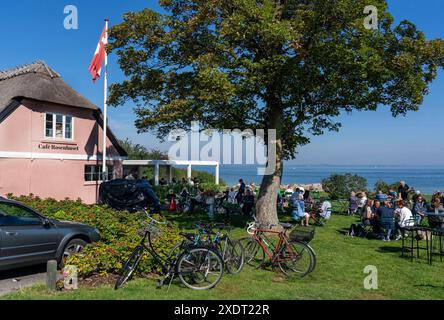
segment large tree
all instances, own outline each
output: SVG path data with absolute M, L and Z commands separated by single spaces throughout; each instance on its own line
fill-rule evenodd
M 275 143 L 277 157 L 275 174 L 264 176 L 259 197 L 257 215 L 261 222 L 277 224 L 276 200 L 283 170 L 283 160 L 295 158 L 299 146 L 309 143 L 309 137 L 340 128 L 337 118 L 340 114 L 360 110 L 375 110 L 379 107 L 391 108 L 393 116 L 405 115 L 409 110 L 418 111 L 431 81 L 436 77 L 438 68 L 444 65 L 444 42 L 440 39 L 428 41 L 412 22 L 404 21 L 395 26 L 385 0 L 371 0 L 378 10 L 378 30 L 368 29 L 364 26 L 366 0 L 164 0 L 159 2 L 166 13 L 160 13 L 147 9 L 140 12 L 126 14 L 122 23 L 113 27 L 110 33 L 110 48 L 116 52 L 127 80 L 111 86 L 110 103 L 117 106 L 130 100 L 137 103 L 137 128 L 141 131 L 155 130 L 160 138 L 165 138 L 172 129 L 189 128 L 191 121 L 199 121 L 204 128 L 225 129 L 275 129 L 278 135 Z

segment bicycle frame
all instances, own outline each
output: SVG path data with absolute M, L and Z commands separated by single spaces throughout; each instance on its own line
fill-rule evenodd
M 271 230 L 261 229 L 255 229 L 253 234 L 253 238 L 261 247 L 264 253 L 268 256 L 269 260 L 273 263 L 286 262 L 291 261 L 291 259 L 283 259 L 279 257 L 279 255 L 284 245 L 292 252 L 289 252 L 293 255 L 295 254 L 292 248 L 289 244 L 288 239 L 285 233 Z M 272 243 L 269 239 L 270 244 L 266 243 L 268 239 L 265 234 L 279 235 L 279 241 L 276 247 Z M 269 247 L 272 247 L 274 252 L 273 253 L 269 251 Z M 264 235 L 266 239 L 263 239 Z

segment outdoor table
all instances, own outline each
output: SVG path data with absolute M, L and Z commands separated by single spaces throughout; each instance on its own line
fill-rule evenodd
M 440 213 L 431 212 L 424 214 L 427 216 L 442 217 L 444 218 L 444 212 Z

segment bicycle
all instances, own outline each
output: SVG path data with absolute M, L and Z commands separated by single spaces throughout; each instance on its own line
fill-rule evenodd
M 195 225 L 198 231 L 197 234 L 188 233 L 184 235 L 191 245 L 208 247 L 218 252 L 222 258 L 227 272 L 231 274 L 237 274 L 241 272 L 245 263 L 245 255 L 243 245 L 238 241 L 234 241 L 229 236 L 229 232 L 232 228 L 222 223 L 212 223 L 200 222 Z M 181 244 L 178 244 L 171 250 L 170 255 L 174 255 L 180 248 Z M 218 229 L 218 231 L 214 233 L 214 229 Z
M 233 228 L 222 223 L 217 224 L 209 223 L 200 223 L 198 226 L 200 233 L 206 233 L 209 244 L 213 246 L 213 248 L 219 252 L 223 259 L 228 273 L 233 274 L 237 274 L 241 272 L 243 268 L 245 260 L 245 255 L 243 245 L 238 241 L 233 240 L 229 237 L 229 233 Z M 218 229 L 218 231 L 214 233 L 214 229 Z
M 222 257 L 214 249 L 206 247 L 190 245 L 189 240 L 184 240 L 178 248 L 177 252 L 169 255 L 166 259 L 161 257 L 156 251 L 153 246 L 153 235 L 157 235 L 161 232 L 158 226 L 165 226 L 169 223 L 157 221 L 145 210 L 144 211 L 150 222 L 149 226 L 143 231 L 143 237 L 140 243 L 135 248 L 119 273 L 119 277 L 115 285 L 115 290 L 122 288 L 128 281 L 136 270 L 141 261 L 144 252 L 148 252 L 155 260 L 158 263 L 162 265 L 162 273 L 164 277 L 159 283 L 158 288 L 162 287 L 168 279 L 170 287 L 176 275 L 184 286 L 194 290 L 206 290 L 214 288 L 221 281 L 224 271 L 224 263 Z M 185 238 L 187 236 L 182 234 Z
M 316 266 L 316 255 L 314 251 L 308 244 L 308 243 L 314 235 L 314 231 L 307 239 L 300 239 L 296 237 L 291 240 L 287 235 L 287 231 L 293 229 L 295 225 L 281 223 L 280 225 L 285 231 L 278 231 L 272 230 L 273 226 L 264 227 L 257 224 L 255 221 L 249 225 L 247 230 L 251 237 L 244 238 L 240 240 L 244 245 L 247 264 L 257 268 L 264 266 L 266 256 L 270 264 L 274 267 L 278 265 L 281 271 L 287 276 L 295 274 L 302 278 L 313 272 Z M 270 236 L 277 236 L 279 242 L 275 245 Z

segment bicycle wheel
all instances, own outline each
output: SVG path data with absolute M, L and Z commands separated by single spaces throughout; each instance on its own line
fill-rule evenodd
M 256 240 L 255 241 L 252 237 L 248 237 L 240 240 L 239 241 L 243 247 L 244 248 L 245 262 L 246 263 L 251 266 L 257 269 L 258 269 L 263 265 L 265 258 L 265 254 L 263 250 Z
M 184 285 L 189 288 L 195 290 L 206 290 L 214 288 L 220 281 L 224 272 L 224 264 L 222 259 L 218 253 L 211 249 L 205 248 L 192 248 L 183 253 L 179 259 L 177 265 L 177 271 L 179 278 Z
M 284 274 L 288 276 L 295 275 L 302 278 L 309 274 L 313 269 L 314 261 L 315 257 L 309 247 L 305 243 L 293 241 L 288 244 L 283 246 L 279 255 L 279 259 L 283 261 L 278 263 L 281 270 Z
M 316 253 L 312 247 L 307 243 L 306 244 L 310 251 L 310 253 L 312 256 L 312 264 L 310 272 L 311 274 L 314 271 L 317 265 L 317 258 Z
M 226 243 L 226 247 L 224 253 L 224 260 L 227 271 L 231 274 L 237 274 L 241 272 L 243 268 L 245 260 L 245 255 L 244 250 L 242 244 L 238 241 L 234 241 L 228 240 Z
M 115 290 L 117 290 L 123 287 L 125 283 L 129 280 L 139 264 L 144 250 L 143 247 L 139 246 L 135 248 L 135 249 L 130 256 L 119 273 L 119 277 L 115 285 Z

